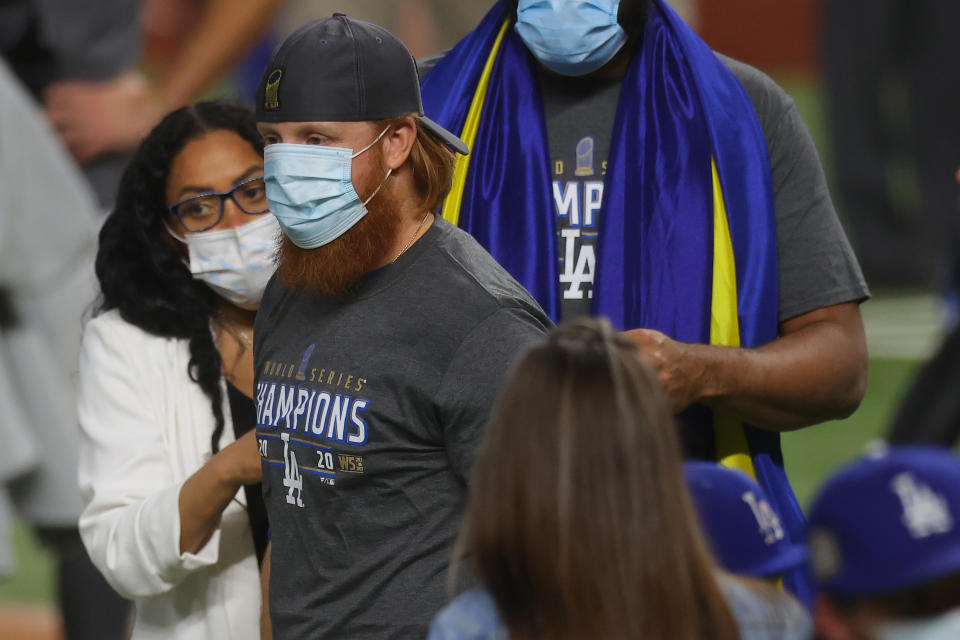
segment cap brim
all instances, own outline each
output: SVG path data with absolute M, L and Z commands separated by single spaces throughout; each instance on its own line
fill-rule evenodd
M 726 568 L 733 573 L 749 575 L 754 577 L 765 578 L 782 574 L 802 566 L 807 562 L 808 554 L 805 546 L 788 543 L 782 543 L 773 557 L 758 561 L 748 563 L 743 566 Z
M 465 143 L 458 137 L 434 121 L 425 116 L 417 116 L 421 125 L 453 151 L 462 155 L 469 155 L 469 149 Z

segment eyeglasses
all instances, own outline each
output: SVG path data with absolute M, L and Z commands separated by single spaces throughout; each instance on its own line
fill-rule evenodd
M 222 220 L 225 200 L 229 198 L 246 214 L 257 215 L 267 213 L 269 208 L 266 196 L 263 177 L 256 177 L 244 181 L 233 187 L 230 191 L 222 193 L 207 193 L 193 196 L 167 207 L 171 213 L 175 214 L 185 228 L 194 232 L 205 231 L 217 225 Z

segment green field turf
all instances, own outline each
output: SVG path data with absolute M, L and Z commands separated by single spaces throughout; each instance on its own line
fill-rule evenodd
M 17 566 L 15 572 L 5 579 L 0 579 L 0 602 L 52 602 L 54 598 L 53 564 L 50 555 L 37 544 L 29 529 L 24 525 L 15 526 L 13 541 L 17 556 Z
M 782 443 L 786 468 L 792 485 L 802 506 L 807 509 L 816 490 L 826 475 L 844 463 L 863 453 L 864 445 L 881 436 L 885 430 L 898 402 L 920 363 L 914 360 L 877 358 L 871 360 L 867 393 L 859 409 L 849 419 L 825 423 L 783 435 Z

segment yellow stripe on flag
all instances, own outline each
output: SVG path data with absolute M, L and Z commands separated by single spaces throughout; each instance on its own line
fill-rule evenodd
M 736 267 L 723 193 L 715 161 L 711 158 L 714 208 L 714 248 L 710 343 L 714 345 L 734 347 L 740 346 Z M 748 444 L 742 422 L 734 416 L 721 411 L 714 411 L 714 421 L 718 460 L 723 466 L 739 470 L 756 479 Z
M 462 130 L 460 137 L 472 153 L 478 128 L 484 105 L 492 69 L 509 24 L 509 18 L 503 24 L 495 40 L 483 69 Z M 457 155 L 451 187 L 442 207 L 442 217 L 453 224 L 458 226 L 464 189 L 470 161 L 472 155 Z

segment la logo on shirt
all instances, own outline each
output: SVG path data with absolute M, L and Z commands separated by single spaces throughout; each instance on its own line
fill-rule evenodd
M 553 169 L 552 193 L 557 219 L 559 281 L 563 298 L 567 300 L 592 300 L 597 258 L 598 216 L 602 204 L 607 161 L 602 161 L 598 169 L 595 160 L 595 142 L 593 136 L 585 136 L 576 144 L 575 167 L 569 167 L 561 160 L 554 160 Z

